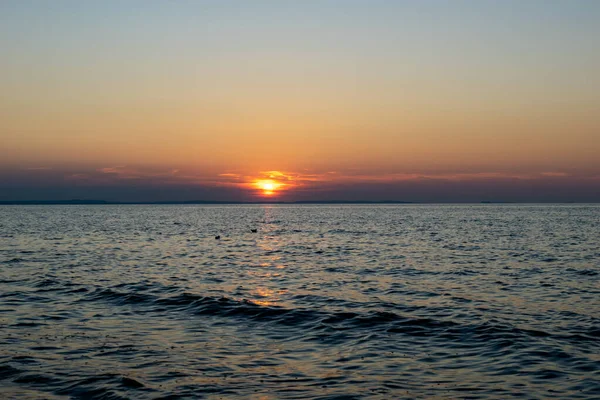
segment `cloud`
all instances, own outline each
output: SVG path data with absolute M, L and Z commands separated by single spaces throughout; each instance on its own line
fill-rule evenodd
M 540 175 L 548 177 L 565 177 L 569 176 L 569 174 L 562 172 L 542 172 Z
M 217 175 L 220 177 L 225 178 L 225 180 L 241 180 L 239 179 L 243 177 L 242 176 L 241 174 L 229 173 L 222 173 Z
M 166 185 L 173 184 L 190 183 L 188 184 L 198 183 L 202 181 L 200 176 L 193 174 L 188 174 L 184 173 L 178 168 L 165 168 L 167 169 L 134 167 L 123 165 L 118 166 L 97 168 L 93 173 L 87 175 L 91 182 L 99 183 L 102 182 L 128 181 L 150 181 Z
M 97 171 L 102 173 L 109 174 L 119 174 L 123 172 L 124 168 L 126 168 L 126 166 L 116 166 L 114 167 L 106 167 L 97 169 Z
M 42 166 L 38 166 L 40 167 L 28 167 L 24 169 L 30 171 L 47 170 L 52 170 L 52 167 Z
M 569 174 L 561 171 L 527 172 L 483 171 L 438 172 L 366 171 L 358 168 L 320 171 L 308 169 L 291 170 L 265 170 L 255 172 L 206 170 L 170 166 L 154 167 L 123 165 L 94 167 L 15 168 L 11 170 L 0 170 L 0 198 L 35 199 L 35 193 L 47 193 L 46 198 L 91 197 L 112 200 L 221 200 L 231 201 L 248 200 L 265 200 L 265 185 L 273 183 L 274 192 L 270 199 L 287 201 L 304 200 L 394 200 L 417 201 L 472 201 L 491 200 L 514 201 L 600 201 L 599 175 L 594 171 L 577 174 Z

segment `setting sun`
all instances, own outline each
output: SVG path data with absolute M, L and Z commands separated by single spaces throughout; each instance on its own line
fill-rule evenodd
M 284 185 L 274 180 L 259 180 L 254 183 L 254 184 L 256 188 L 260 190 L 262 195 L 266 196 L 270 196 L 272 195 L 279 189 Z

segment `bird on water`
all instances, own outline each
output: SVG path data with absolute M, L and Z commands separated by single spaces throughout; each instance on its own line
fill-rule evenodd
M 252 234 L 253 233 L 257 233 L 257 229 L 251 229 Z
M 215 237 L 216 241 L 217 240 L 221 239 L 221 237 L 222 236 L 218 235 L 216 236 Z

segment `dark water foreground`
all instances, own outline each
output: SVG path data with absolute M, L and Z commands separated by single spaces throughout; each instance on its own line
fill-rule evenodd
M 8 206 L 0 207 L 0 398 L 163 399 L 189 398 L 322 399 L 468 398 L 473 399 L 600 399 L 600 206 L 518 206 L 514 205 L 438 206 Z

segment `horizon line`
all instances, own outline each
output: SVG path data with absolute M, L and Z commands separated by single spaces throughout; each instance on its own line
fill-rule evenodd
M 479 201 L 446 201 L 436 202 L 389 200 L 319 200 L 297 201 L 223 201 L 201 200 L 177 201 L 117 201 L 90 199 L 71 199 L 67 200 L 0 200 L 0 205 L 246 205 L 264 205 L 273 204 L 278 205 L 311 204 L 599 204 L 600 201 L 585 202 L 577 201 L 551 201 L 547 202 L 539 201 L 504 201 L 500 200 L 494 201 L 483 200 Z

